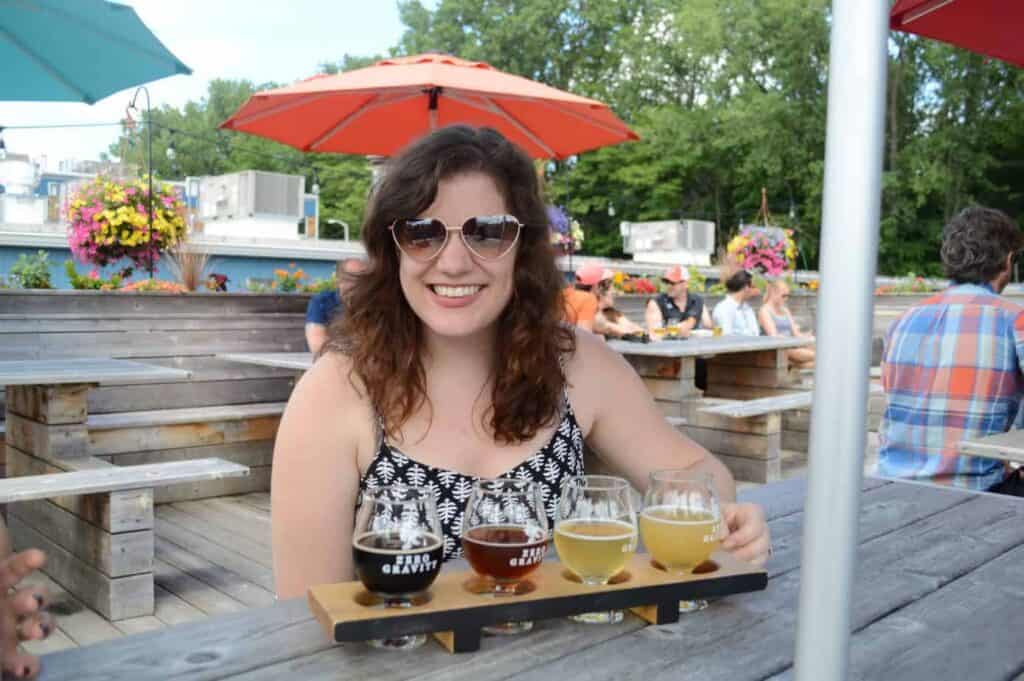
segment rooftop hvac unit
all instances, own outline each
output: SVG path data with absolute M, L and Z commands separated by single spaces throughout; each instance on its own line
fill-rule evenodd
M 626 253 L 637 254 L 686 251 L 701 254 L 712 254 L 715 247 L 715 226 L 713 222 L 690 220 L 675 221 L 625 222 L 620 223 L 620 232 L 623 238 L 623 248 Z
M 237 173 L 200 178 L 199 205 L 201 217 L 207 221 L 226 220 L 244 218 L 283 218 L 296 221 L 303 216 L 304 180 L 302 176 L 260 171 L 245 171 Z

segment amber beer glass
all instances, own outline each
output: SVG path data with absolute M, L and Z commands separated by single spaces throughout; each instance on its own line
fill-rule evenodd
M 474 571 L 485 580 L 473 590 L 497 597 L 512 597 L 533 587 L 525 578 L 538 567 L 547 552 L 548 523 L 540 487 L 535 482 L 508 478 L 475 481 L 463 519 L 461 541 L 464 556 Z M 532 629 L 532 622 L 514 622 L 483 629 L 488 633 L 501 634 L 523 633 Z
M 568 479 L 563 485 L 556 513 L 554 541 L 561 562 L 585 584 L 596 587 L 607 584 L 611 578 L 621 572 L 637 548 L 637 522 L 630 484 L 623 478 L 598 475 L 587 475 Z M 590 623 L 616 623 L 623 620 L 623 612 L 617 611 L 587 613 L 572 617 L 575 621 Z
M 668 470 L 652 472 L 639 522 L 640 532 L 645 546 L 652 557 L 661 568 L 671 573 L 681 574 L 690 573 L 699 565 L 708 559 L 721 543 L 723 527 L 720 509 L 711 474 L 696 474 L 683 470 Z M 689 612 L 706 608 L 706 600 L 680 602 L 680 612 Z
M 442 535 L 433 492 L 426 487 L 389 486 L 364 492 L 353 532 L 353 562 L 356 574 L 373 599 L 369 604 L 385 607 L 411 607 L 426 600 L 426 593 L 440 571 L 443 555 Z M 426 643 L 425 635 L 418 634 L 368 641 L 374 647 L 397 649 L 411 649 Z

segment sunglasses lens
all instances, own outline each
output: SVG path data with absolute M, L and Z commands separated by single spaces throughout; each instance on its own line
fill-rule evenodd
M 515 243 L 519 235 L 520 223 L 514 217 L 507 215 L 473 217 L 463 225 L 462 232 L 467 247 L 480 257 L 486 259 L 495 259 L 507 253 Z
M 395 222 L 394 233 L 398 245 L 405 254 L 415 259 L 427 260 L 435 256 L 441 249 L 445 242 L 447 231 L 444 225 L 436 219 L 408 219 Z

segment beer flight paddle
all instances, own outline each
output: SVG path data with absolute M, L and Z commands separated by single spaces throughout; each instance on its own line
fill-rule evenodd
M 330 639 L 339 642 L 396 639 L 430 633 L 452 654 L 479 650 L 482 628 L 512 621 L 535 621 L 594 612 L 628 609 L 651 624 L 666 624 L 678 621 L 680 602 L 762 590 L 768 585 L 766 572 L 734 558 L 721 550 L 709 561 L 692 573 L 670 573 L 656 566 L 648 554 L 634 554 L 622 574 L 604 585 L 596 587 L 583 584 L 558 560 L 545 560 L 528 576 L 532 589 L 514 596 L 484 597 L 468 588 L 479 578 L 473 570 L 444 570 L 431 585 L 427 601 L 396 609 L 366 605 L 366 587 L 359 581 L 313 586 L 307 594 L 310 608 Z

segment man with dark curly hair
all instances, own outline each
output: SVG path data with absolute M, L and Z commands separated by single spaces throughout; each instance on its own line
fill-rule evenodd
M 888 477 L 925 479 L 936 483 L 978 490 L 1021 494 L 1023 486 L 1018 474 L 1009 478 L 1003 461 L 957 455 L 957 442 L 1007 431 L 1012 426 L 1024 395 L 1024 308 L 999 296 L 1009 281 L 1014 259 L 1024 244 L 1024 238 L 1017 224 L 999 210 L 971 206 L 957 215 L 944 227 L 941 258 L 951 285 L 944 291 L 909 310 L 888 329 L 883 357 L 882 380 L 888 403 L 880 430 L 879 473 Z

